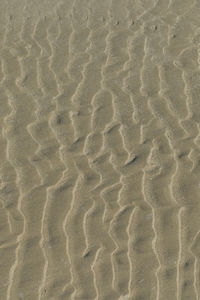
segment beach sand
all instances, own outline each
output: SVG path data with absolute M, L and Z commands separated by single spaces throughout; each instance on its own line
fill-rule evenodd
M 195 0 L 33 0 L 1 0 L 0 5 L 0 210 L 0 300 L 200 300 L 200 292 L 200 2 Z

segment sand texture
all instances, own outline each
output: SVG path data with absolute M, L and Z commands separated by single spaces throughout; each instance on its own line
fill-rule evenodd
M 0 300 L 200 300 L 200 0 L 56 0 L 0 0 L 0 278 Z

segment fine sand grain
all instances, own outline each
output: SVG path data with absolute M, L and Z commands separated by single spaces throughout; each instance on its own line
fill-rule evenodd
M 196 0 L 0 0 L 0 278 L 0 300 L 200 300 L 200 1 Z

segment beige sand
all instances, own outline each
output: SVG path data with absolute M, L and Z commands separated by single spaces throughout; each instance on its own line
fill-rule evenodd
M 200 103 L 200 1 L 194 0 L 0 0 L 0 122 L 1 126 L 0 149 L 0 300 L 185 300 L 200 300 Z

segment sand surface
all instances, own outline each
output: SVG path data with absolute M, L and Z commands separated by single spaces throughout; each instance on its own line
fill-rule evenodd
M 0 273 L 0 300 L 200 300 L 200 2 L 195 0 L 0 0 L 0 9 Z

